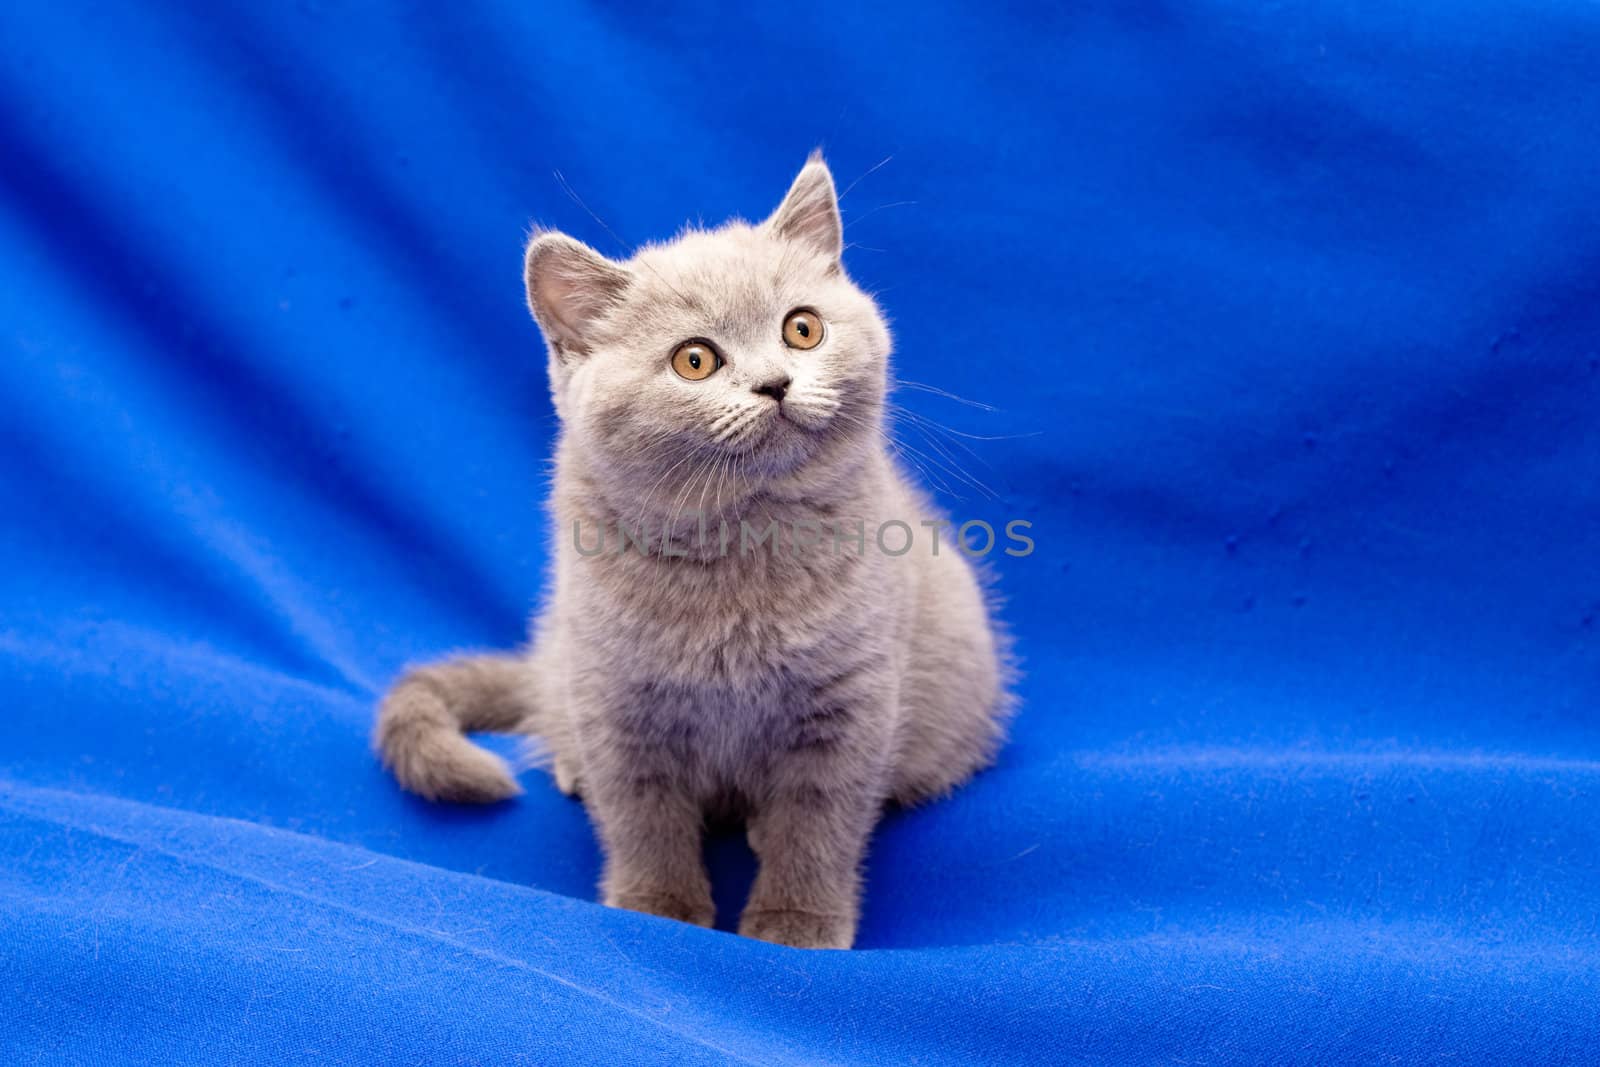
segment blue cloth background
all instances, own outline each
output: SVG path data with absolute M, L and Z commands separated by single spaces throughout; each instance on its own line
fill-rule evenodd
M 17 3 L 0 11 L 0 1050 L 11 1063 L 1152 1063 L 1595 1062 L 1600 1014 L 1600 11 L 1587 0 L 1407 3 L 1097 0 L 1050 12 L 837 3 L 757 10 L 301 3 L 235 6 Z M 957 518 L 1031 519 L 1038 552 L 998 564 L 1027 671 L 1023 709 L 1000 765 L 947 802 L 887 818 L 874 842 L 858 952 L 805 954 L 593 905 L 598 856 L 583 810 L 530 772 L 527 797 L 489 811 L 430 807 L 400 794 L 366 749 L 374 698 L 406 661 L 517 642 L 543 584 L 545 463 L 553 431 L 538 336 L 522 305 L 519 248 L 534 220 L 621 252 L 563 183 L 627 243 L 668 236 L 687 218 L 764 215 L 814 144 L 824 144 L 846 194 L 847 265 L 895 319 L 899 377 L 988 406 L 905 385 L 896 433 Z M 724 927 L 734 920 L 752 865 L 740 839 L 710 845 Z

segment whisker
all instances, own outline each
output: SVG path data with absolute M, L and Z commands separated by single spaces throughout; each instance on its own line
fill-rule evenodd
M 916 425 L 912 424 L 922 435 L 929 446 L 945 460 L 952 473 L 992 499 L 1002 499 L 990 487 L 965 469 L 931 434 Z
M 895 157 L 891 154 L 875 164 L 846 187 L 843 191 L 839 193 L 836 199 L 841 201 L 863 180 L 887 164 Z
M 891 418 L 901 425 L 908 425 L 925 434 L 929 428 L 942 431 L 943 427 L 929 420 L 925 420 L 916 413 L 906 409 L 896 407 L 890 410 Z M 957 438 L 950 438 L 948 443 L 959 448 L 974 459 L 986 466 L 990 466 L 985 459 L 969 446 Z M 908 423 L 903 420 L 907 418 L 914 420 Z
M 989 404 L 969 399 L 940 388 L 923 383 L 902 379 L 894 379 L 894 385 L 926 392 L 991 413 L 999 413 L 1003 410 Z
M 1015 440 L 1043 436 L 1043 431 L 1036 431 L 1014 434 L 986 435 L 967 432 L 950 427 L 922 413 L 901 405 L 891 405 L 891 413 L 895 415 L 905 415 L 931 427 L 942 433 L 969 440 L 988 442 Z M 977 453 L 958 441 L 951 442 L 978 459 Z
M 559 169 L 553 172 L 556 179 L 566 194 L 592 218 L 617 244 L 625 253 L 631 249 L 602 218 L 587 205 L 572 187 Z M 657 271 L 646 261 L 638 261 L 688 305 L 693 303 L 686 295 Z
M 883 210 L 903 206 L 913 206 L 919 202 L 913 200 L 905 200 L 878 205 L 859 216 L 852 217 L 849 223 L 853 226 L 858 225 L 866 219 Z
M 964 473 L 958 466 L 954 466 L 918 449 L 902 439 L 897 439 L 897 445 L 920 457 L 937 469 L 987 493 L 988 489 Z M 966 494 L 955 490 L 940 478 L 939 484 L 947 493 L 963 500 L 968 499 Z M 923 472 L 933 478 L 932 472 L 925 467 Z
M 662 530 L 662 538 L 663 542 L 676 534 L 676 523 L 681 512 L 681 505 L 686 503 L 696 481 L 705 473 L 709 472 L 714 462 L 720 457 L 713 453 L 702 466 L 698 467 L 685 482 L 683 490 L 675 500 L 668 519 L 664 524 Z
M 690 450 L 681 457 L 658 478 L 643 496 L 639 513 L 633 525 L 633 530 L 636 534 L 641 528 L 645 520 L 652 499 L 656 491 L 668 477 L 685 463 L 696 457 L 698 451 Z
M 892 436 L 884 432 L 880 425 L 854 413 L 840 416 L 842 422 L 853 425 L 868 426 L 877 432 L 893 451 L 915 468 L 929 481 L 948 495 L 965 500 L 967 495 L 956 490 L 935 471 L 949 475 L 991 498 L 998 500 L 1002 498 L 984 482 L 971 474 L 933 437 L 914 423 L 904 424 L 909 428 L 919 430 L 928 445 L 938 456 L 923 451 L 902 438 Z M 887 412 L 892 416 L 898 412 L 892 405 Z

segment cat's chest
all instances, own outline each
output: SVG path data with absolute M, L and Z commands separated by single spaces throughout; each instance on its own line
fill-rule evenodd
M 603 650 L 609 662 L 637 677 L 736 689 L 760 685 L 778 674 L 801 678 L 826 672 L 841 650 L 879 639 L 890 629 L 886 575 L 876 572 L 864 557 L 830 553 L 734 552 L 710 562 L 660 558 L 633 553 L 579 562 L 583 629 L 589 650 Z

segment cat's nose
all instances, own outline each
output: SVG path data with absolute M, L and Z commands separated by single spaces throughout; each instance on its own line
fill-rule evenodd
M 784 398 L 792 380 L 785 376 L 765 384 L 753 387 L 753 391 L 760 395 L 769 396 L 780 403 Z

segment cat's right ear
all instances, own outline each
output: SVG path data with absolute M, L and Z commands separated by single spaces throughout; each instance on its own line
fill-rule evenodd
M 536 234 L 527 247 L 525 258 L 525 279 L 529 308 L 551 345 L 563 359 L 586 354 L 590 351 L 595 323 L 618 301 L 633 279 L 629 269 L 610 260 L 583 243 L 564 234 L 552 231 Z

